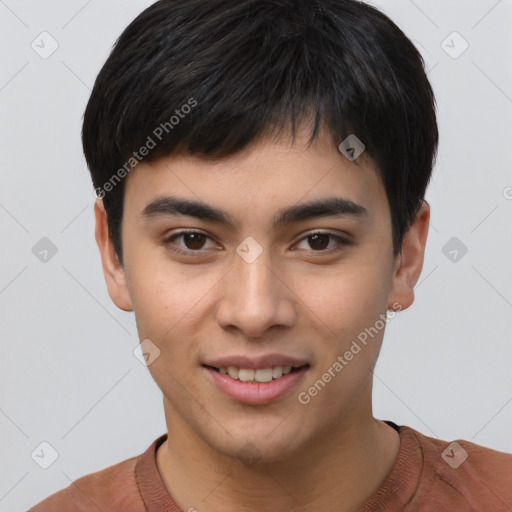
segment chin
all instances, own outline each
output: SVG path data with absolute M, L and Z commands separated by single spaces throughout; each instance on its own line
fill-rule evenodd
M 230 458 L 240 461 L 244 466 L 251 467 L 264 464 L 271 464 L 285 461 L 293 457 L 300 449 L 300 440 L 297 435 L 290 432 L 281 431 L 279 437 L 274 431 L 272 436 L 268 436 L 272 429 L 269 429 L 264 432 L 259 431 L 251 433 L 251 429 L 246 429 L 236 434 L 226 435 L 221 442 L 210 442 L 210 446 L 215 450 Z

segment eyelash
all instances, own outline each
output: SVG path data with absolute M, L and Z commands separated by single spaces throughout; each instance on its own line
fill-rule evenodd
M 196 234 L 198 235 L 202 235 L 210 239 L 212 238 L 202 232 L 193 230 L 188 230 L 173 234 L 173 235 L 163 240 L 163 245 L 173 252 L 179 254 L 191 257 L 198 257 L 203 256 L 204 249 L 194 250 L 185 250 L 170 246 L 175 239 L 183 236 Z M 297 242 L 298 243 L 316 235 L 320 235 L 327 236 L 338 241 L 338 247 L 324 250 L 310 250 L 314 253 L 325 254 L 332 254 L 341 251 L 344 247 L 352 245 L 352 243 L 346 239 L 328 232 L 317 231 L 310 233 Z

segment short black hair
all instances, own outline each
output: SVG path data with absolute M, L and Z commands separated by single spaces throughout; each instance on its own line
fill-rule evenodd
M 435 97 L 420 53 L 399 27 L 378 9 L 358 0 L 159 0 L 141 13 L 121 34 L 97 78 L 84 115 L 82 138 L 84 152 L 94 185 L 105 205 L 111 239 L 119 261 L 123 264 L 121 229 L 125 175 L 141 160 L 150 161 L 179 152 L 215 159 L 235 154 L 263 136 L 280 135 L 287 129 L 295 141 L 296 128 L 309 120 L 311 128 L 310 145 L 324 127 L 337 147 L 349 134 L 355 134 L 366 146 L 366 153 L 376 164 L 385 187 L 391 214 L 394 255 L 400 252 L 404 235 L 411 225 L 422 203 L 436 157 L 438 144 Z

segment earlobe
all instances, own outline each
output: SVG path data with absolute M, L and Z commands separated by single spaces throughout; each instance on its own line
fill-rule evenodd
M 430 218 L 430 208 L 427 202 L 423 201 L 413 223 L 404 236 L 401 253 L 396 258 L 393 278 L 392 289 L 390 294 L 388 308 L 396 310 L 398 304 L 400 310 L 408 308 L 414 301 L 414 288 L 422 271 Z
M 124 311 L 133 311 L 133 307 L 127 286 L 125 270 L 119 262 L 118 258 L 112 243 L 108 227 L 107 216 L 102 199 L 97 199 L 94 206 L 95 218 L 95 237 L 100 253 L 103 271 L 109 294 L 112 300 L 118 307 Z

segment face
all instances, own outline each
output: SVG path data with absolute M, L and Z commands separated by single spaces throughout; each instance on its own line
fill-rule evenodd
M 305 136 L 292 143 L 264 139 L 239 155 L 213 162 L 187 156 L 171 156 L 152 163 L 143 163 L 127 177 L 122 234 L 125 268 L 116 266 L 105 232 L 101 208 L 97 208 L 97 233 L 111 297 L 120 308 L 135 311 L 140 340 L 151 340 L 149 353 L 157 347 L 160 352 L 148 368 L 163 394 L 168 428 L 211 447 L 219 454 L 248 459 L 256 455 L 263 461 L 277 460 L 306 449 L 335 430 L 341 431 L 371 418 L 371 375 L 380 350 L 387 309 L 405 309 L 412 301 L 412 289 L 421 269 L 429 212 L 403 241 L 408 258 L 393 257 L 390 213 L 384 187 L 372 161 L 363 157 L 352 163 L 321 136 L 307 149 Z M 205 208 L 184 207 L 184 201 L 201 203 Z

